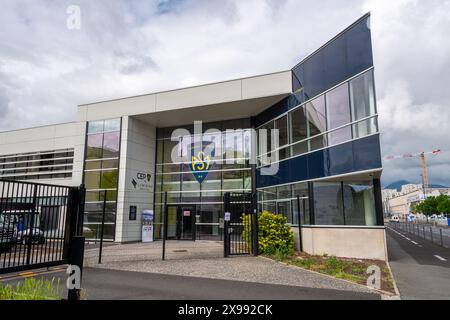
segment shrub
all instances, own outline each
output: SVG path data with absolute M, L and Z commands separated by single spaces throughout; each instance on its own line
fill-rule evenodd
M 284 215 L 273 214 L 266 211 L 258 215 L 258 244 L 260 254 L 275 256 L 277 260 L 283 260 L 288 256 L 293 254 L 294 250 L 294 236 L 290 228 L 287 224 L 287 219 Z M 247 239 L 251 239 L 248 235 L 251 230 L 251 220 L 250 215 L 244 215 L 242 218 L 244 225 L 244 229 L 243 236 Z M 251 243 L 247 245 L 251 247 Z

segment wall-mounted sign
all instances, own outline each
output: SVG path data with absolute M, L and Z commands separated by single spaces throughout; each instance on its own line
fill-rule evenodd
M 137 207 L 135 206 L 130 206 L 129 213 L 129 220 L 132 221 L 136 221 L 137 215 Z
M 134 189 L 142 191 L 151 191 L 152 187 L 152 176 L 150 173 L 144 172 L 137 172 L 135 176 L 131 178 L 131 183 Z
M 190 217 L 191 215 L 191 211 L 184 211 L 183 214 L 184 217 Z
M 225 212 L 224 217 L 224 221 L 230 221 L 231 217 L 231 213 L 229 212 Z

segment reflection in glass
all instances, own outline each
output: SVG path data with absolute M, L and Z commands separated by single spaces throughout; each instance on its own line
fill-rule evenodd
M 367 182 L 344 182 L 343 186 L 345 210 L 346 225 L 371 226 L 375 226 L 376 224 L 375 204 L 373 186 L 372 180 Z
M 277 213 L 281 215 L 283 215 L 287 218 L 287 222 L 291 224 L 293 223 L 291 208 L 291 202 L 289 201 L 284 201 L 282 202 L 278 202 L 277 205 Z
M 372 71 L 370 71 L 354 79 L 350 83 L 350 90 L 352 113 L 352 120 L 355 121 L 368 117 L 376 113 L 375 106 L 375 97 Z M 361 122 L 354 126 L 354 137 L 362 137 L 377 131 L 374 122 L 371 122 Z
M 101 174 L 101 188 L 110 189 L 112 189 L 117 188 L 118 178 L 118 170 L 112 170 L 110 171 L 102 171 Z
M 349 101 L 348 88 L 348 84 L 346 83 L 334 89 L 326 94 L 327 108 L 327 113 L 329 128 L 330 130 L 338 127 L 342 126 L 351 122 L 350 113 Z
M 120 118 L 116 119 L 104 120 L 104 132 L 119 131 L 120 131 L 120 127 L 121 119 Z
M 88 124 L 88 134 L 99 133 L 103 132 L 104 122 L 102 121 L 90 121 Z
M 99 189 L 100 187 L 100 171 L 86 171 L 85 174 L 84 181 L 86 189 Z
M 325 97 L 321 96 L 307 103 L 305 106 L 306 115 L 308 123 L 308 131 L 310 137 L 317 135 L 326 131 L 327 129 L 326 118 Z
M 313 188 L 314 192 L 315 218 L 315 225 L 345 225 L 344 218 L 341 182 L 315 182 Z
M 103 158 L 110 158 L 119 157 L 120 136 L 120 132 L 112 132 L 110 133 L 105 133 L 104 135 L 103 148 Z
M 300 107 L 289 114 L 290 121 L 291 125 L 291 131 L 292 141 L 290 142 L 294 143 L 303 140 L 307 138 L 307 124 L 306 115 L 304 107 Z
M 96 134 L 88 135 L 87 140 L 87 159 L 98 159 L 102 158 L 102 156 L 103 134 L 99 133 L 101 134 Z
M 278 129 L 279 131 L 279 147 L 281 147 L 287 144 L 288 144 L 288 129 L 287 116 L 284 116 L 276 120 L 275 121 L 275 129 Z

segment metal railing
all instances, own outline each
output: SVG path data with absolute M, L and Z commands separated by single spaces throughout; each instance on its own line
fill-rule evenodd
M 401 230 L 417 236 L 426 240 L 430 241 L 435 244 L 439 245 L 443 247 L 450 248 L 450 228 L 442 228 L 431 225 L 414 222 L 406 221 L 401 221 L 397 222 L 389 222 L 389 226 L 390 226 L 398 230 Z

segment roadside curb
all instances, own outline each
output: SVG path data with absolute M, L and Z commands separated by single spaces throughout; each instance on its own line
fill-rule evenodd
M 389 261 L 386 261 L 386 264 L 391 275 L 391 276 L 393 283 L 395 294 L 395 296 L 392 296 L 388 299 L 382 299 L 385 300 L 401 300 L 401 295 L 395 280 L 395 278 L 393 274 L 392 270 L 390 266 Z M 395 298 L 397 299 L 394 299 Z
M 391 271 L 390 267 L 388 266 L 392 278 L 394 282 L 394 289 L 397 293 L 395 295 L 389 292 L 382 290 L 378 290 L 361 284 L 349 281 L 350 280 L 341 279 L 322 273 L 292 265 L 284 262 L 279 261 L 263 256 L 258 256 L 258 258 L 266 259 L 276 263 L 278 263 L 293 269 L 300 269 L 318 275 L 327 277 L 336 281 L 340 281 L 349 284 L 363 288 L 368 291 L 374 292 L 375 293 L 380 294 L 382 300 L 400 300 L 400 294 L 397 295 L 398 291 L 396 284 Z

